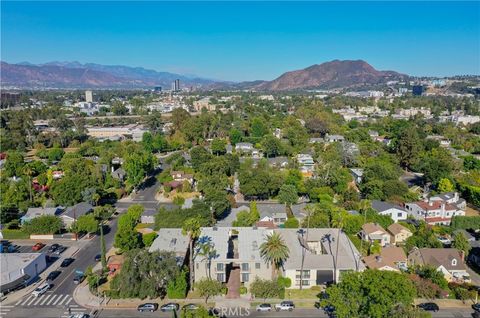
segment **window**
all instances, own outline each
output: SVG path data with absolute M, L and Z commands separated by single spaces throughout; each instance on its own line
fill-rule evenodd
M 310 281 L 308 280 L 302 280 L 302 285 L 304 286 L 308 286 L 310 285 Z M 295 286 L 300 286 L 300 279 L 297 279 L 295 283 L 297 285 Z
M 224 274 L 222 273 L 218 273 L 217 276 L 217 281 L 222 282 L 224 282 Z
M 451 261 L 452 266 L 456 266 L 457 264 L 457 260 L 456 259 L 452 259 L 452 263 Z
M 398 212 L 397 215 L 398 218 L 401 218 L 403 214 L 402 212 Z
M 199 263 L 196 263 L 196 269 L 199 269 Z
M 261 267 L 261 263 L 256 263 L 255 266 L 256 269 L 260 269 Z
M 241 267 L 242 271 L 249 271 L 249 263 L 242 263 Z
M 247 273 L 243 273 L 241 274 L 242 276 L 242 282 L 248 282 L 249 280 L 249 274 Z
M 222 263 L 217 263 L 216 270 L 219 271 L 223 271 L 224 269 L 224 264 Z
M 303 275 L 302 275 L 303 277 L 302 278 L 305 279 L 310 279 L 310 270 L 303 270 Z M 301 278 L 300 276 L 301 271 L 299 270 L 297 270 L 296 273 L 296 278 L 299 279 Z

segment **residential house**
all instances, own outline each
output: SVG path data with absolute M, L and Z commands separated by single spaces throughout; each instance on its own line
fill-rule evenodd
M 434 267 L 438 271 L 442 272 L 446 280 L 450 282 L 460 282 L 469 281 L 469 276 L 464 260 L 464 255 L 462 251 L 454 248 L 420 248 L 412 251 L 408 256 L 408 264 L 413 266 L 418 265 L 422 266 L 427 265 Z
M 288 217 L 286 212 L 275 212 L 270 215 L 261 215 L 259 222 L 272 222 L 275 226 L 279 226 L 283 224 L 284 224 Z
M 280 234 L 289 248 L 290 254 L 283 266 L 284 271 L 283 276 L 291 279 L 292 283 L 292 288 L 300 288 L 300 280 L 305 288 L 341 281 L 342 273 L 353 271 L 362 271 L 366 268 L 360 260 L 360 254 L 356 248 L 344 232 L 339 229 L 325 228 L 312 228 L 307 231 L 298 232 L 298 229 L 280 229 L 274 230 Z
M 439 142 L 440 146 L 446 148 L 450 147 L 451 143 L 452 142 L 448 139 L 440 135 L 430 135 L 425 138 L 428 140 L 434 140 L 438 142 Z
M 399 271 L 407 269 L 407 257 L 402 247 L 386 247 L 382 248 L 380 254 L 375 254 L 363 257 L 363 261 L 369 269 L 373 269 L 393 271 Z
M 148 209 L 144 211 L 140 218 L 140 222 L 144 224 L 151 224 L 155 223 L 155 216 L 157 213 L 157 211 L 156 210 Z
M 318 143 L 323 143 L 325 140 L 322 138 L 310 138 L 309 141 L 309 143 L 313 144 Z
M 383 247 L 389 244 L 390 242 L 390 234 L 382 228 L 379 224 L 375 223 L 367 223 L 362 226 L 362 231 L 361 229 L 360 235 L 362 239 L 371 243 L 377 242 Z
M 405 204 L 405 207 L 409 215 L 413 216 L 415 218 L 420 220 L 424 220 L 427 224 L 434 225 L 450 225 L 452 217 L 457 216 L 465 216 L 465 211 L 459 208 L 458 204 L 453 203 L 449 203 L 438 196 L 433 199 L 432 198 L 421 201 L 414 202 Z
M 460 197 L 458 192 L 445 192 L 447 193 L 443 193 L 430 197 L 430 200 L 435 201 L 442 201 L 457 207 L 460 210 L 465 210 L 466 208 L 466 200 Z
M 363 179 L 363 177 L 364 169 L 360 168 L 351 168 L 350 171 L 351 174 L 354 179 L 354 180 L 357 185 L 361 183 Z
M 372 200 L 371 205 L 372 209 L 376 210 L 380 215 L 386 215 L 391 217 L 394 222 L 402 221 L 407 219 L 408 214 L 406 210 L 402 207 L 391 203 L 377 200 Z
M 279 157 L 267 158 L 267 159 L 269 166 L 282 169 L 288 167 L 289 162 L 288 157 L 285 157 L 281 156 Z
M 391 238 L 390 240 L 391 244 L 400 244 L 405 242 L 409 237 L 413 235 L 413 233 L 407 228 L 397 223 L 392 223 L 387 229 L 387 231 L 391 234 Z
M 170 175 L 171 175 L 174 181 L 184 182 L 185 181 L 190 182 L 188 183 L 193 184 L 194 181 L 193 176 L 192 174 L 187 174 L 182 171 L 171 171 Z
M 60 206 L 56 207 L 50 208 L 37 207 L 33 208 L 34 207 L 28 208 L 28 209 L 26 213 L 20 218 L 21 224 L 22 224 L 35 218 L 41 216 L 48 215 L 57 216 L 61 214 L 63 212 L 64 208 Z
M 107 262 L 107 267 L 109 271 L 110 275 L 115 275 L 119 273 L 124 262 L 124 256 L 123 254 L 121 255 L 112 255 L 108 257 Z
M 297 155 L 297 159 L 300 169 L 301 173 L 305 176 L 312 176 L 313 174 L 314 169 L 315 165 L 314 161 L 311 155 L 309 154 L 299 154 Z
M 176 257 L 178 266 L 182 266 L 188 260 L 189 244 L 189 240 L 188 236 L 183 234 L 181 228 L 162 228 L 157 232 L 158 236 L 157 237 L 149 248 L 149 252 L 160 251 L 165 251 L 174 253 Z
M 93 206 L 89 203 L 85 202 L 81 202 L 72 206 L 67 208 L 64 213 L 59 216 L 62 220 L 64 224 L 65 228 L 69 228 L 79 217 L 87 214 L 93 211 Z
M 246 153 L 251 153 L 254 149 L 253 144 L 246 142 L 240 142 L 235 145 L 235 149 L 237 152 Z
M 344 136 L 340 135 L 332 135 L 326 134 L 325 137 L 325 141 L 329 143 L 337 142 L 341 142 L 345 141 L 345 140 Z
M 115 170 L 114 170 L 113 166 L 112 169 L 111 176 L 115 179 L 122 181 L 124 181 L 126 176 L 126 171 L 122 168 L 121 167 Z

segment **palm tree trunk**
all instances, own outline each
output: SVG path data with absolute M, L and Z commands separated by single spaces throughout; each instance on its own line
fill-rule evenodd
M 193 254 L 193 240 L 194 239 L 190 238 L 189 247 L 190 256 L 189 254 L 190 274 L 190 290 L 193 291 L 194 289 L 194 273 Z

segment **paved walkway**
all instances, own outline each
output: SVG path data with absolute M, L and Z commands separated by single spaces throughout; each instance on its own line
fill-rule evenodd
M 240 278 L 240 268 L 235 268 L 230 271 L 229 279 L 227 283 L 228 292 L 227 293 L 226 298 L 229 299 L 235 299 L 240 298 L 240 290 L 239 290 L 241 285 Z

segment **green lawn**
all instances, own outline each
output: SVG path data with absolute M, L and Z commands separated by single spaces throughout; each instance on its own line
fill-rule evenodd
M 5 230 L 2 230 L 3 239 L 29 239 L 29 234 L 24 232 L 21 230 L 7 229 L 3 229 Z
M 322 291 L 318 288 L 314 288 L 312 289 L 305 289 L 301 290 L 297 289 L 286 289 L 285 294 L 285 299 L 293 299 L 291 300 L 298 299 L 317 299 L 317 295 Z

